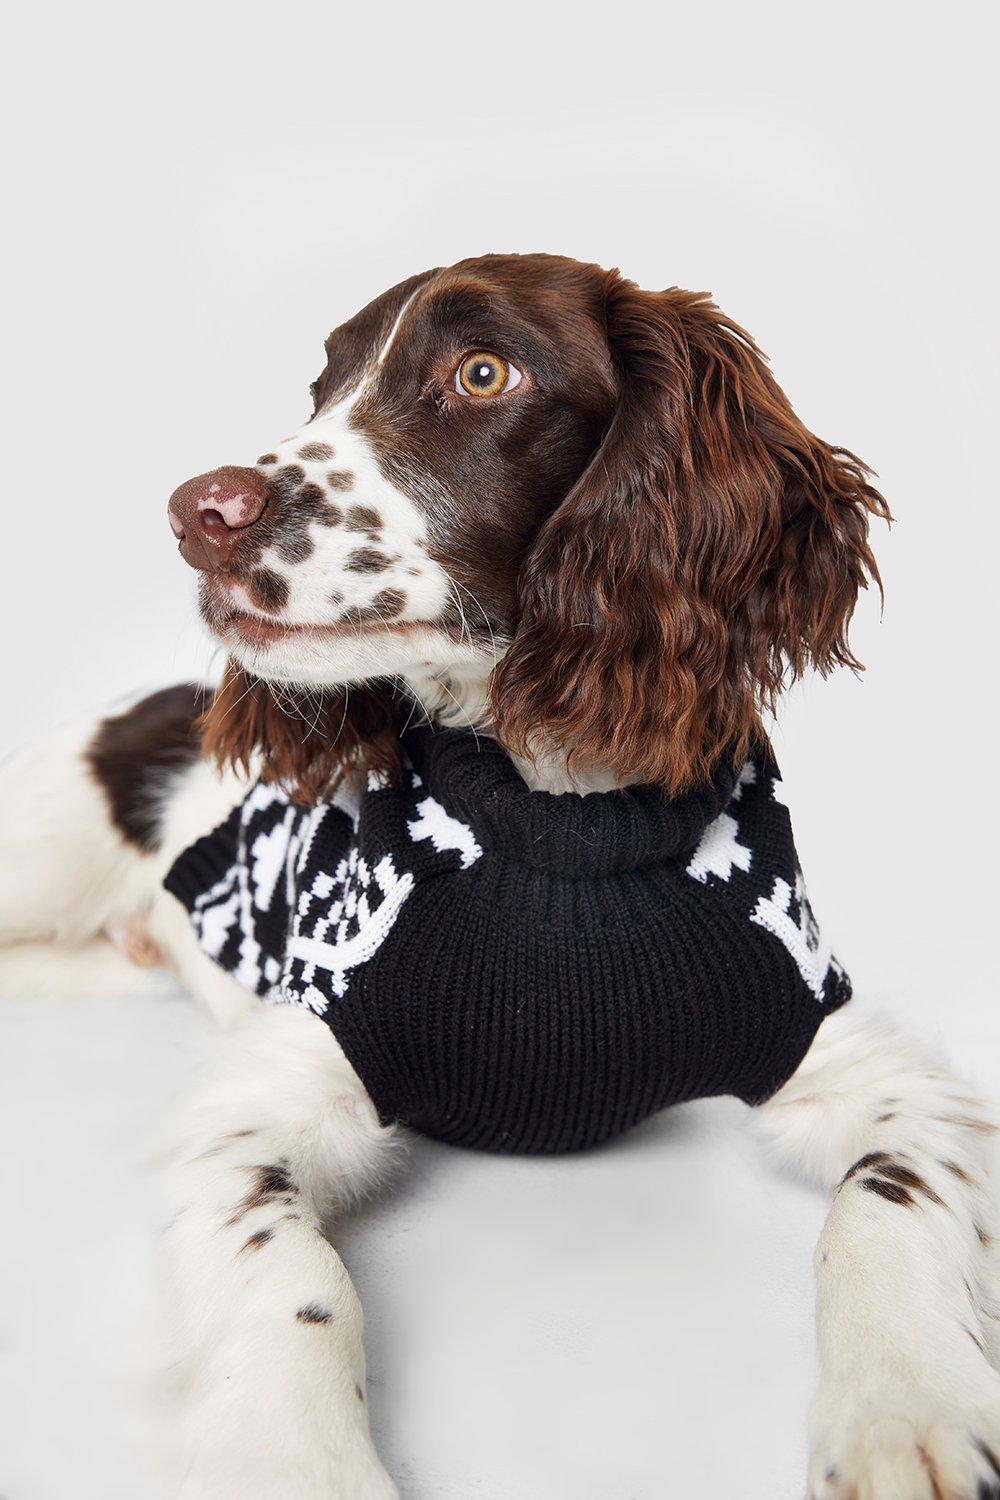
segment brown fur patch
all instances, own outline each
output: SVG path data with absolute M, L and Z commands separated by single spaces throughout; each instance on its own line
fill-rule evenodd
M 351 553 L 344 566 L 350 571 L 361 573 L 370 573 L 384 571 L 390 564 L 390 559 L 386 554 L 374 548 L 364 548 Z
M 276 1230 L 272 1227 L 265 1227 L 249 1236 L 241 1247 L 240 1253 L 251 1251 L 258 1251 L 274 1237 Z
M 230 660 L 219 689 L 200 721 L 205 753 L 220 765 L 233 765 L 248 773 L 258 754 L 262 763 L 261 778 L 266 782 L 280 781 L 292 785 L 294 801 L 308 807 L 330 792 L 345 773 L 371 769 L 393 781 L 399 770 L 398 729 L 402 722 L 403 706 L 388 684 L 328 690 L 321 695 L 317 708 L 317 694 L 302 695 L 299 708 L 294 690 L 285 692 L 293 706 L 287 711 L 276 704 L 266 685 Z
M 895 1204 L 909 1206 L 913 1206 L 915 1201 L 909 1191 L 904 1187 L 896 1183 L 879 1178 L 871 1177 L 863 1177 L 860 1182 L 862 1187 Z
M 287 1204 L 293 1202 L 298 1190 L 285 1165 L 279 1163 L 252 1166 L 246 1169 L 253 1175 L 252 1185 L 225 1223 L 230 1228 L 252 1211 L 276 1203 Z
M 936 1205 L 951 1211 L 949 1206 L 921 1175 L 911 1167 L 888 1152 L 872 1152 L 861 1158 L 851 1167 L 842 1180 L 841 1187 L 859 1172 L 868 1172 L 873 1174 L 862 1179 L 861 1186 L 882 1196 L 892 1202 L 911 1205 L 916 1201 L 913 1194 L 919 1194 Z
M 252 571 L 246 580 L 245 586 L 253 602 L 258 608 L 273 613 L 279 611 L 287 604 L 289 595 L 289 585 L 287 580 L 271 569 L 259 568 Z
M 371 608 L 379 615 L 386 618 L 391 618 L 400 614 L 406 606 L 408 596 L 403 590 L 395 589 L 385 589 L 375 596 L 371 603 Z
M 328 1324 L 333 1321 L 332 1312 L 316 1303 L 310 1303 L 298 1309 L 296 1313 L 297 1320 L 303 1323 L 317 1325 Z
M 298 450 L 298 456 L 303 459 L 311 461 L 326 461 L 334 458 L 334 448 L 325 442 L 309 442 Z
M 352 471 L 338 471 L 334 470 L 327 472 L 326 481 L 329 488 L 335 491 L 345 491 L 351 489 L 355 482 L 355 477 Z
M 196 722 L 209 700 L 208 690 L 186 684 L 153 693 L 119 715 L 102 720 L 84 756 L 90 771 L 104 792 L 114 824 L 126 840 L 146 853 L 159 849 L 161 833 L 160 818 L 163 782 L 191 765 L 201 756 L 201 744 Z
M 348 507 L 346 514 L 346 522 L 350 528 L 359 531 L 380 530 L 384 524 L 381 513 L 374 507 L 356 504 Z

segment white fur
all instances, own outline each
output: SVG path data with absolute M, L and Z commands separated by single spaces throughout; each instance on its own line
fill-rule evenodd
M 810 1493 L 817 1500 L 848 1496 L 914 1500 L 972 1499 L 996 1493 L 986 1483 L 1000 1483 L 983 1451 L 983 1444 L 1000 1460 L 1000 1310 L 995 1299 L 997 1269 L 981 1239 L 996 1230 L 996 1174 L 999 1136 L 992 1113 L 932 1055 L 883 1022 L 870 1020 L 856 1002 L 826 1020 L 808 1056 L 790 1082 L 759 1112 L 783 1159 L 836 1193 L 816 1254 L 822 1380 L 811 1411 Z M 864 1186 L 866 1171 L 856 1171 L 838 1187 L 855 1162 L 880 1151 L 917 1173 L 941 1200 L 940 1204 L 914 1189 L 912 1207 L 888 1202 Z
M 327 1026 L 300 1008 L 263 1008 L 196 947 L 185 912 L 159 889 L 164 870 L 179 850 L 225 815 L 242 786 L 199 765 L 162 788 L 165 840 L 155 857 L 124 846 L 81 756 L 92 726 L 67 732 L 5 766 L 0 777 L 0 931 L 9 947 L 0 963 L 0 987 L 16 976 L 22 990 L 36 963 L 72 976 L 78 990 L 101 978 L 100 962 L 111 958 L 119 979 L 123 960 L 101 934 L 111 932 L 128 952 L 140 935 L 231 1030 L 221 1037 L 218 1066 L 177 1124 L 166 1176 L 175 1214 L 164 1248 L 171 1273 L 172 1358 L 184 1414 L 185 1500 L 371 1500 L 396 1493 L 373 1451 L 366 1415 L 360 1309 L 341 1262 L 323 1234 L 346 1204 L 376 1186 L 386 1172 L 389 1138 Z M 822 1379 L 812 1412 L 811 1494 L 815 1500 L 976 1500 L 991 1478 L 987 1449 L 1000 1456 L 1000 1306 L 987 1237 L 996 1231 L 995 1134 L 986 1108 L 946 1068 L 890 1028 L 868 1020 L 855 1002 L 826 1020 L 799 1071 L 757 1116 L 783 1162 L 836 1193 L 816 1256 Z M 864 1169 L 842 1179 L 859 1157 L 882 1151 L 918 1175 L 943 1202 L 916 1191 L 910 1205 L 889 1202 L 866 1187 Z M 248 1208 L 245 1201 L 261 1166 L 285 1169 L 295 1189 Z M 535 782 L 569 794 L 572 785 L 555 761 L 538 767 Z M 328 1322 L 302 1321 L 296 1313 L 309 1306 L 331 1314 Z M 273 1230 L 258 1246 L 250 1237 Z
M 397 1493 L 374 1453 L 368 1425 L 360 1306 L 343 1265 L 324 1235 L 342 1209 L 378 1184 L 388 1165 L 391 1134 L 381 1127 L 362 1087 L 326 1026 L 300 1009 L 258 1007 L 227 1039 L 217 1068 L 179 1121 L 170 1151 L 167 1184 L 174 1216 L 165 1240 L 173 1319 L 171 1360 L 183 1402 L 186 1474 L 182 1497 L 217 1500 L 385 1500 Z M 286 1173 L 290 1191 L 267 1194 L 256 1205 L 252 1194 L 262 1168 Z

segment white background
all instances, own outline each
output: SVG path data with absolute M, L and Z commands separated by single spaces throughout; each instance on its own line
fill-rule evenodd
M 905 5 L 673 7 L 548 8 L 538 4 L 339 7 L 329 4 L 34 7 L 10 56 L 4 340 L 3 749 L 132 690 L 207 671 L 212 650 L 192 614 L 193 577 L 177 558 L 163 515 L 167 494 L 182 478 L 222 463 L 247 463 L 301 420 L 326 331 L 405 275 L 484 250 L 552 250 L 617 265 L 644 285 L 704 288 L 759 338 L 804 420 L 874 465 L 899 524 L 877 538 L 888 602 L 864 601 L 853 636 L 868 675 L 812 684 L 787 704 L 777 741 L 814 904 L 861 991 L 899 1014 L 995 1091 L 1000 1070 L 995 901 L 996 340 L 995 42 L 973 5 L 951 3 L 933 26 Z M 762 1165 L 743 1108 L 719 1101 L 656 1120 L 614 1149 L 571 1161 L 508 1162 L 417 1144 L 399 1192 L 351 1226 L 344 1250 L 366 1300 L 373 1411 L 381 1448 L 407 1500 L 648 1500 L 665 1495 L 797 1500 L 803 1489 L 805 1410 L 814 1378 L 809 1260 L 823 1204 Z M 167 1495 L 146 1429 L 144 1310 L 156 1216 L 152 1161 L 157 1129 L 204 1048 L 204 1026 L 186 1000 L 166 987 L 135 999 L 2 1007 L 3 1286 L 0 1494 L 10 1500 L 159 1500 Z

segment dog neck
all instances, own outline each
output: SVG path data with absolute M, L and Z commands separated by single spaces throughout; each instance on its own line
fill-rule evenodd
M 467 728 L 488 734 L 492 732 L 489 710 L 489 673 L 471 670 L 466 674 L 453 671 L 442 673 L 429 668 L 424 672 L 412 671 L 405 676 L 404 682 L 417 707 L 425 714 L 428 721 L 448 728 Z M 569 772 L 566 753 L 551 749 L 530 759 L 518 756 L 511 757 L 529 789 L 557 795 L 614 791 L 623 785 L 609 768 L 593 767 Z

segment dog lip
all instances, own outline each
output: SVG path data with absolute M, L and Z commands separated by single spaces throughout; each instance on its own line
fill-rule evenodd
M 220 637 L 232 633 L 248 644 L 259 646 L 273 645 L 290 637 L 327 638 L 347 638 L 356 640 L 364 633 L 404 633 L 421 628 L 439 628 L 427 621 L 403 621 L 345 620 L 323 623 L 299 623 L 275 621 L 249 612 L 227 609 L 207 622 Z

